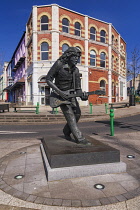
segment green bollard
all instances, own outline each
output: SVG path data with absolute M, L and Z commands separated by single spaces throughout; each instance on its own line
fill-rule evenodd
M 36 110 L 36 114 L 39 114 L 39 102 L 37 102 Z
M 93 112 L 92 108 L 93 104 L 92 103 L 88 104 L 90 105 L 90 114 L 94 113 Z
M 107 115 L 108 113 L 108 103 L 105 103 L 105 111 Z
M 58 108 L 55 108 L 55 114 L 58 114 Z
M 110 109 L 110 135 L 113 136 L 114 136 L 114 109 Z

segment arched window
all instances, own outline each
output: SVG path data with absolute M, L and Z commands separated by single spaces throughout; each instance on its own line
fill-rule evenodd
M 62 31 L 66 33 L 69 33 L 69 20 L 67 18 L 63 18 L 62 23 Z
M 90 53 L 90 65 L 92 66 L 96 66 L 96 52 L 93 50 L 91 50 Z
M 118 58 L 116 58 L 116 70 L 118 73 L 119 69 L 119 65 Z
M 49 21 L 47 16 L 45 15 L 44 14 L 41 18 L 41 30 L 48 30 L 48 25 Z
M 105 68 L 106 64 L 106 54 L 103 52 L 101 52 L 100 57 L 100 67 L 101 67 Z
M 107 42 L 106 41 L 106 32 L 103 30 L 101 30 L 100 35 L 100 41 L 103 43 Z
M 124 62 L 122 60 L 121 65 L 121 69 L 123 72 L 124 68 Z
M 118 48 L 118 40 L 116 38 L 116 48 Z
M 77 63 L 79 63 L 80 65 L 81 61 L 81 56 L 80 56 Z M 78 45 L 76 48 L 78 48 L 81 52 L 81 49 Z
M 112 35 L 112 45 L 114 45 L 114 35 Z
M 81 24 L 79 22 L 75 22 L 75 35 L 80 36 L 81 36 Z
M 90 30 L 90 39 L 95 40 L 96 40 L 96 29 L 93 27 L 91 27 Z
M 67 44 L 63 44 L 62 47 L 62 55 L 69 47 L 69 45 Z
M 106 84 L 105 80 L 101 80 L 100 83 L 100 89 L 105 91 L 106 89 Z
M 41 45 L 41 60 L 48 60 L 49 54 L 49 46 L 47 42 L 43 42 Z
M 112 54 L 112 60 L 111 67 L 112 65 L 112 70 L 114 70 L 114 56 Z

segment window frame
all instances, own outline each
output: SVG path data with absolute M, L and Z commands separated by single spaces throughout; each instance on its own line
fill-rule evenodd
M 40 22 L 40 29 L 41 31 L 48 30 L 49 30 L 49 19 L 47 15 L 43 15 L 42 17 L 41 15 Z M 47 19 L 48 21 L 44 23 L 41 22 L 43 17 L 47 17 Z M 47 27 L 47 29 L 42 29 L 42 25 L 43 26 L 46 25 Z
M 75 36 L 80 36 L 81 37 L 81 29 L 82 29 L 81 24 L 78 21 L 77 22 L 75 22 L 74 26 L 75 30 L 74 31 Z M 78 23 L 80 27 L 79 28 L 76 28 L 76 24 Z M 78 32 L 78 34 L 75 33 Z M 80 34 L 78 35 L 78 34 Z
M 40 60 L 49 60 L 49 44 L 46 42 L 42 42 L 40 46 Z M 47 44 L 48 49 L 46 50 L 42 50 L 42 46 L 43 44 Z M 43 59 L 43 54 L 47 53 L 45 54 L 47 54 L 47 59 Z
M 96 64 L 96 53 L 95 51 L 96 50 L 91 50 L 90 53 L 90 62 L 90 66 L 94 66 L 95 68 Z M 94 60 L 95 65 L 93 65 L 91 64 L 92 62 L 91 61 L 93 61 Z M 91 57 L 91 55 L 94 55 L 95 57 Z M 95 53 L 93 54 L 91 54 L 92 51 Z
M 105 43 L 106 43 L 106 31 L 105 30 L 101 30 L 100 33 L 100 38 L 100 42 Z M 103 31 L 104 33 L 104 35 L 101 34 Z
M 69 33 L 69 20 L 67 18 L 63 18 L 62 21 L 62 28 L 62 32 L 67 33 Z M 67 20 L 68 25 L 64 25 L 63 22 L 64 19 Z M 64 31 L 63 29 L 67 29 L 67 31 Z
M 102 68 L 106 68 L 106 53 L 105 52 L 101 52 L 100 55 L 100 67 Z M 104 54 L 105 56 L 105 58 L 103 59 L 101 58 L 101 54 Z M 102 64 L 102 63 L 104 63 L 103 67 Z
M 100 82 L 100 89 L 106 91 L 106 82 L 103 78 Z M 101 82 L 104 82 L 104 85 L 101 86 Z
M 69 47 L 70 46 L 66 43 L 65 42 L 62 46 L 62 55 Z M 63 49 L 64 45 L 68 47 L 64 52 Z
M 96 28 L 94 27 L 91 27 L 90 29 L 90 39 L 96 41 Z M 92 33 L 91 30 L 93 28 L 95 31 L 95 33 Z M 94 36 L 94 39 L 92 38 L 91 37 L 92 36 Z

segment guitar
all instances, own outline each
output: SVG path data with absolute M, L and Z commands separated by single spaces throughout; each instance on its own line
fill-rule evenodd
M 62 98 L 62 97 L 55 93 L 56 92 L 51 92 L 50 99 L 50 105 L 52 108 L 56 108 L 60 106 L 61 105 L 66 104 L 68 104 L 66 105 L 71 104 L 71 100 L 70 102 L 69 99 L 75 97 L 80 97 L 84 94 L 82 92 L 77 94 L 75 92 L 74 94 L 72 90 L 72 93 L 71 90 L 67 90 L 69 91 L 62 91 L 67 95 L 68 99 L 67 100 Z M 86 92 L 86 93 L 88 96 L 91 95 L 95 94 L 96 95 L 104 95 L 106 94 L 105 91 L 101 90 L 95 90 L 97 91 Z

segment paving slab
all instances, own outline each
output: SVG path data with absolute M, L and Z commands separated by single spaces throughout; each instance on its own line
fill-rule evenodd
M 135 193 L 134 195 L 133 192 L 136 188 L 136 196 L 140 195 L 139 185 L 139 181 L 134 176 L 127 174 L 129 173 L 110 174 L 77 178 L 58 181 L 47 182 L 45 172 L 43 166 L 43 161 L 36 164 L 36 159 L 42 159 L 39 153 L 39 144 L 35 145 L 24 148 L 24 152 L 26 149 L 26 161 L 23 162 L 24 155 L 22 153 L 23 149 L 20 149 L 11 153 L 4 158 L 0 159 L 0 162 L 5 164 L 1 164 L 3 169 L 4 166 L 5 168 L 4 172 L 1 176 L 0 184 L 0 188 L 7 193 L 26 202 L 26 201 L 32 203 L 36 204 L 57 206 L 68 207 L 84 207 L 108 205 L 114 203 L 116 203 L 130 199 L 135 197 Z M 24 178 L 18 180 L 14 179 L 15 174 L 18 173 L 17 167 L 19 167 L 19 171 L 23 167 L 25 168 Z M 102 190 L 95 189 L 94 185 L 99 183 L 104 185 L 106 187 Z M 20 160 L 23 166 L 20 168 Z M 15 171 L 9 171 L 12 170 L 12 164 Z M 34 152 L 34 158 L 30 158 L 33 154 Z M 9 176 L 7 176 L 7 172 L 9 172 Z M 23 187 L 18 187 L 21 185 Z M 35 156 L 36 152 L 37 156 Z M 11 203 L 12 204 L 12 198 Z
M 54 209 L 75 209 L 77 206 L 79 209 L 106 210 L 131 210 L 129 209 L 140 210 L 140 164 L 139 141 L 140 131 L 130 133 L 117 135 L 113 138 L 102 136 L 97 136 L 99 139 L 113 147 L 120 150 L 121 156 L 121 161 L 124 161 L 127 165 L 127 173 L 122 173 L 107 175 L 102 175 L 97 177 L 92 176 L 84 178 L 69 179 L 64 182 L 60 181 L 52 184 L 47 183 L 45 173 L 40 173 L 40 170 L 44 170 L 39 147 L 38 140 L 28 139 L 25 142 L 15 141 L 9 138 L 9 142 L 1 141 L 0 150 L 0 205 L 1 203 L 0 209 L 39 209 L 43 210 Z M 117 117 L 123 116 L 132 115 L 140 112 L 140 106 L 134 108 L 131 107 L 122 111 L 118 110 L 115 110 Z M 21 166 L 25 167 L 24 175 L 27 177 L 20 180 L 14 180 L 13 175 L 18 173 L 18 168 L 23 172 Z M 103 116 L 103 106 L 94 115 L 94 119 L 105 119 L 109 116 Z M 95 183 L 100 183 L 105 185 L 104 190 L 97 190 L 93 188 Z M 135 154 L 136 158 L 133 160 L 127 160 L 127 154 Z M 21 151 L 27 151 L 26 160 L 24 163 L 22 155 Z M 28 176 L 28 172 L 32 171 L 38 174 L 32 174 L 34 178 L 33 179 Z M 132 147 L 134 143 L 138 150 L 133 151 Z M 83 108 L 82 112 L 88 113 L 88 110 Z M 16 171 L 9 171 L 13 168 Z M 35 170 L 30 168 L 37 168 Z M 17 158 L 20 161 L 16 161 Z M 11 140 L 13 144 L 10 143 Z M 10 173 L 8 177 L 8 172 Z

